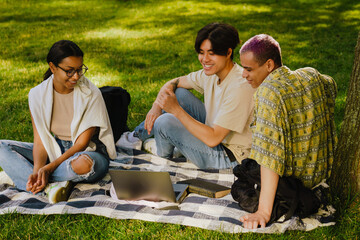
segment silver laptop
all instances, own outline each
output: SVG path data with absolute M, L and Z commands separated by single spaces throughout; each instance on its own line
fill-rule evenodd
M 129 200 L 143 200 L 158 201 L 177 202 L 177 203 L 181 202 L 186 195 L 188 186 L 187 184 L 172 184 L 169 173 L 167 172 L 156 172 L 148 171 L 130 170 L 110 169 L 109 171 L 117 197 L 118 199 Z

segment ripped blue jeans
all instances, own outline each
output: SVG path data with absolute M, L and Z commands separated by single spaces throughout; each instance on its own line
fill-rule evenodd
M 49 178 L 49 182 L 71 181 L 76 182 L 94 182 L 103 178 L 108 171 L 109 162 L 110 160 L 104 151 L 99 151 L 93 152 L 86 151 L 82 152 L 78 152 L 60 164 L 50 176 Z M 32 153 L 33 147 L 33 143 L 29 143 L 7 140 L 0 140 L 0 166 L 12 180 L 17 188 L 26 191 L 26 185 L 29 175 L 33 173 L 33 157 Z M 93 163 L 91 170 L 88 173 L 80 175 L 74 172 L 71 165 L 71 162 L 83 154 L 85 154 L 92 159 Z M 72 146 L 72 141 L 65 141 L 57 139 L 57 141 L 63 153 Z

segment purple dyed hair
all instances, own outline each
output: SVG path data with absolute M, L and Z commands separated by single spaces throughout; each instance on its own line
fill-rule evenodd
M 259 65 L 260 66 L 264 64 L 267 60 L 272 59 L 277 67 L 283 66 L 282 65 L 281 49 L 279 43 L 272 37 L 266 34 L 258 34 L 260 35 L 256 35 L 245 42 L 242 46 L 240 50 L 240 54 L 244 54 L 246 52 L 251 51 L 254 55 L 256 61 Z

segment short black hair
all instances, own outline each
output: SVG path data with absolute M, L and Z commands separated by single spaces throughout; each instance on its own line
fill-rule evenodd
M 218 55 L 226 56 L 230 47 L 232 50 L 231 59 L 233 59 L 233 54 L 234 50 L 240 42 L 238 32 L 235 27 L 228 24 L 222 23 L 210 23 L 198 31 L 198 33 L 195 42 L 195 49 L 197 53 L 200 53 L 200 47 L 204 40 L 208 39 L 211 43 L 213 52 Z

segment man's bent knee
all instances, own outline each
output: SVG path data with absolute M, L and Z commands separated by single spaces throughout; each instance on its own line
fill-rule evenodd
M 157 118 L 154 124 L 154 135 L 157 136 L 162 136 L 160 137 L 166 138 L 166 136 L 164 135 L 170 134 L 172 130 L 178 126 L 179 122 L 174 115 L 173 115 L 169 113 L 165 113 L 163 114 Z
M 90 172 L 92 168 L 93 164 L 93 160 L 88 155 L 84 154 L 82 154 L 77 158 L 72 161 L 71 162 L 71 166 L 74 172 L 79 175 L 85 174 Z
M 9 141 L 5 140 L 0 140 L 0 147 L 5 147 L 3 148 L 8 147 L 9 147 Z

